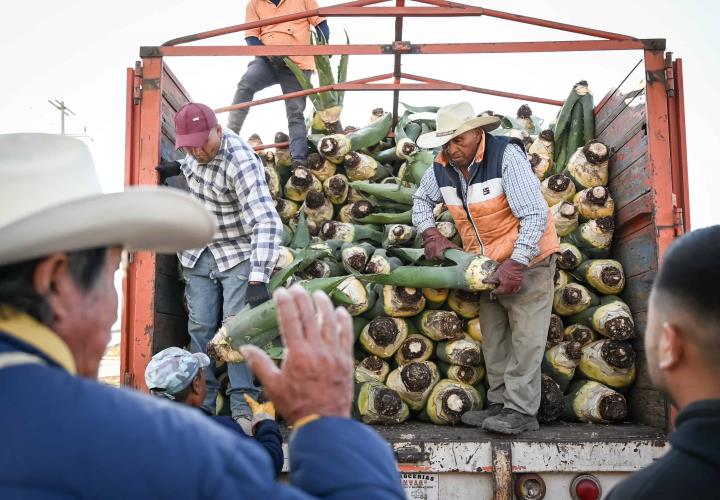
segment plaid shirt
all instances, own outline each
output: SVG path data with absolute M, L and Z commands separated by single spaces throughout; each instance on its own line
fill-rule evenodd
M 180 166 L 187 181 L 190 192 L 216 217 L 218 228 L 213 241 L 205 247 L 184 251 L 178 254 L 182 265 L 192 269 L 206 247 L 216 260 L 219 271 L 225 271 L 248 259 L 252 261 L 249 281 L 267 282 L 277 259 L 282 233 L 282 223 L 276 210 L 267 185 L 263 166 L 250 146 L 233 132 L 224 129 L 219 152 L 209 164 L 200 164 L 188 154 Z
M 517 262 L 527 265 L 539 254 L 539 242 L 544 233 L 547 222 L 547 205 L 542 196 L 539 181 L 532 171 L 525 153 L 516 145 L 511 144 L 504 151 L 502 165 L 502 186 L 513 214 L 520 220 L 520 231 L 511 258 Z M 426 171 L 414 196 L 412 219 L 419 233 L 436 225 L 432 209 L 443 200 L 432 167 Z M 459 176 L 464 202 L 467 195 L 468 186 L 463 174 L 453 166 Z

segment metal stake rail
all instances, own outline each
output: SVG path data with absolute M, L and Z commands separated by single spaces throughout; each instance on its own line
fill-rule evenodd
M 644 193 L 618 212 L 617 239 L 628 248 L 649 248 L 660 257 L 674 237 L 690 227 L 682 75 L 682 63 L 665 53 L 665 39 L 640 39 L 625 35 L 539 19 L 442 0 L 358 0 L 332 6 L 204 32 L 173 39 L 160 46 L 140 48 L 141 61 L 127 71 L 126 118 L 126 185 L 155 185 L 158 181 L 154 166 L 163 158 L 171 158 L 174 153 L 174 115 L 181 106 L 190 100 L 190 94 L 164 62 L 164 57 L 191 56 L 262 56 L 340 54 L 393 56 L 393 66 L 383 73 L 337 84 L 220 108 L 218 113 L 330 90 L 364 91 L 384 90 L 393 92 L 393 113 L 397 118 L 400 92 L 423 90 L 462 90 L 520 100 L 561 106 L 562 101 L 524 94 L 488 89 L 402 72 L 403 56 L 430 54 L 529 53 L 588 51 L 643 50 L 643 59 L 638 69 L 645 75 L 644 103 L 640 114 L 628 106 L 624 89 L 619 87 L 602 99 L 595 109 L 596 116 L 617 129 L 627 125 L 628 140 L 617 144 L 619 161 L 629 154 L 645 151 L 632 167 L 627 167 L 621 182 Z M 144 369 L 153 353 L 169 345 L 182 345 L 186 322 L 182 309 L 175 260 L 148 252 L 133 253 L 123 285 L 122 350 L 121 368 L 124 385 L 144 389 Z M 330 17 L 394 17 L 394 39 L 388 44 L 281 46 L 193 46 L 184 44 L 279 23 L 313 16 Z M 458 16 L 483 16 L 588 36 L 592 39 L 561 41 L 528 41 L 493 43 L 412 43 L 403 39 L 404 17 L 442 18 Z M 638 291 L 643 291 L 652 270 L 629 278 Z M 377 6 L 388 1 L 393 2 L 391 7 Z M 421 7 L 406 6 L 410 2 L 420 3 Z M 287 145 L 279 143 L 264 147 L 281 147 Z
M 193 34 L 169 40 L 161 46 L 141 48 L 140 55 L 144 57 L 187 56 L 224 56 L 357 55 L 394 55 L 393 72 L 336 84 L 218 108 L 216 112 L 220 113 L 332 90 L 347 91 L 393 90 L 393 118 L 397 120 L 400 91 L 460 90 L 521 100 L 561 106 L 563 101 L 517 93 L 499 91 L 405 73 L 401 71 L 403 55 L 432 54 L 505 53 L 621 50 L 645 50 L 662 51 L 665 47 L 665 39 L 638 39 L 630 36 L 535 18 L 444 0 L 412 0 L 426 6 L 416 7 L 405 5 L 406 0 L 392 0 L 395 5 L 391 7 L 375 6 L 388 0 L 358 0 L 340 4 Z M 315 16 L 324 17 L 395 17 L 394 41 L 390 44 L 304 45 L 219 46 L 188 46 L 184 44 L 271 25 Z M 414 44 L 402 40 L 404 17 L 456 17 L 460 16 L 484 16 L 599 38 L 599 40 L 584 40 L 529 42 Z M 391 78 L 393 83 L 377 83 Z

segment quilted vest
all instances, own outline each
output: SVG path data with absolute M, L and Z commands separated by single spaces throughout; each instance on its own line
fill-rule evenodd
M 522 142 L 516 138 L 504 137 L 496 137 L 486 133 L 484 141 L 485 147 L 480 163 L 475 162 L 470 168 L 467 195 L 463 197 L 459 174 L 447 163 L 442 152 L 436 158 L 433 165 L 434 173 L 444 201 L 454 221 L 463 243 L 463 247 L 466 252 L 481 253 L 501 263 L 511 256 L 519 234 L 520 222 L 512 212 L 502 185 L 502 163 L 504 151 L 509 144 L 516 144 L 525 151 Z M 555 229 L 552 215 L 548 209 L 547 225 L 539 244 L 539 254 L 531 261 L 532 265 L 559 251 L 559 240 Z

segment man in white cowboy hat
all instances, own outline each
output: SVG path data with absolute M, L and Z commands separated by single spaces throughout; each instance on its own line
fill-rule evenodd
M 462 102 L 441 107 L 437 114 L 437 130 L 418 137 L 418 146 L 430 149 L 441 148 L 431 168 L 427 170 L 414 196 L 413 223 L 422 234 L 426 258 L 441 260 L 445 250 L 455 246 L 436 229 L 432 210 L 438 202 L 444 202 L 455 222 L 465 251 L 483 254 L 499 262 L 499 268 L 488 281 L 497 285 L 494 291 L 481 295 L 479 317 L 483 338 L 483 349 L 489 385 L 487 410 L 468 412 L 463 417 L 463 422 L 494 432 L 512 434 L 538 429 L 536 415 L 540 404 L 541 364 L 551 314 L 556 253 L 559 249 L 559 242 L 549 210 L 540 192 L 539 182 L 532 172 L 522 142 L 515 138 L 493 136 L 489 132 L 499 126 L 499 118 L 492 116 L 477 117 L 470 103 Z
M 256 443 L 211 422 L 198 411 L 127 390 L 103 386 L 94 380 L 117 313 L 117 297 L 113 277 L 120 261 L 121 248 L 170 252 L 203 245 L 213 237 L 216 223 L 208 212 L 187 194 L 168 188 L 145 187 L 114 194 L 103 194 L 87 147 L 77 139 L 49 134 L 0 134 L 0 429 L 0 498 L 140 498 L 300 498 L 330 496 L 341 499 L 357 494 L 365 498 L 403 498 L 394 458 L 385 442 L 371 429 L 350 419 L 352 384 L 352 323 L 347 311 L 334 309 L 324 293 L 313 297 L 299 288 L 276 292 L 280 329 L 289 354 L 280 370 L 261 350 L 245 347 L 242 351 L 279 410 L 294 427 L 290 449 L 291 484 L 276 482 L 270 456 Z

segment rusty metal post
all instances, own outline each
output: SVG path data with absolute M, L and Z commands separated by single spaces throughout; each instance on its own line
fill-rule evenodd
M 394 68 L 393 73 L 394 79 L 394 83 L 399 84 L 401 80 L 401 52 L 396 52 L 394 56 Z M 399 104 L 399 98 L 400 90 L 394 90 L 393 93 L 393 123 L 392 121 L 393 130 L 398 120 Z M 398 16 L 395 20 L 395 43 L 397 44 L 402 41 L 403 31 L 403 16 Z M 396 7 L 404 7 L 405 3 L 404 0 L 396 0 Z
M 661 257 L 675 236 L 675 225 L 673 195 L 668 104 L 668 98 L 666 88 L 665 63 L 663 51 L 645 51 L 644 56 L 646 75 L 648 158 L 653 179 L 655 211 L 654 218 L 658 233 L 659 254 Z
M 670 53 L 670 63 L 674 77 L 674 95 L 668 97 L 669 105 L 671 144 L 673 180 L 673 188 L 676 204 L 676 232 L 678 236 L 690 230 L 690 211 L 687 160 L 684 91 L 682 59 L 672 61 Z
M 136 389 L 145 390 L 144 369 L 152 355 L 152 339 L 154 326 L 155 256 L 154 252 L 138 252 L 133 254 L 131 261 L 128 265 L 124 282 L 125 300 L 125 313 L 122 324 L 121 363 L 121 383 Z M 139 151 L 132 151 L 131 170 L 125 179 L 134 185 L 157 185 L 157 174 L 154 168 L 160 160 L 161 112 L 161 82 L 163 63 L 162 58 L 145 58 L 142 65 L 142 98 L 132 109 L 133 133 L 136 134 Z
M 494 493 L 493 500 L 513 500 L 512 460 L 511 443 L 506 441 L 492 442 L 493 486 Z

